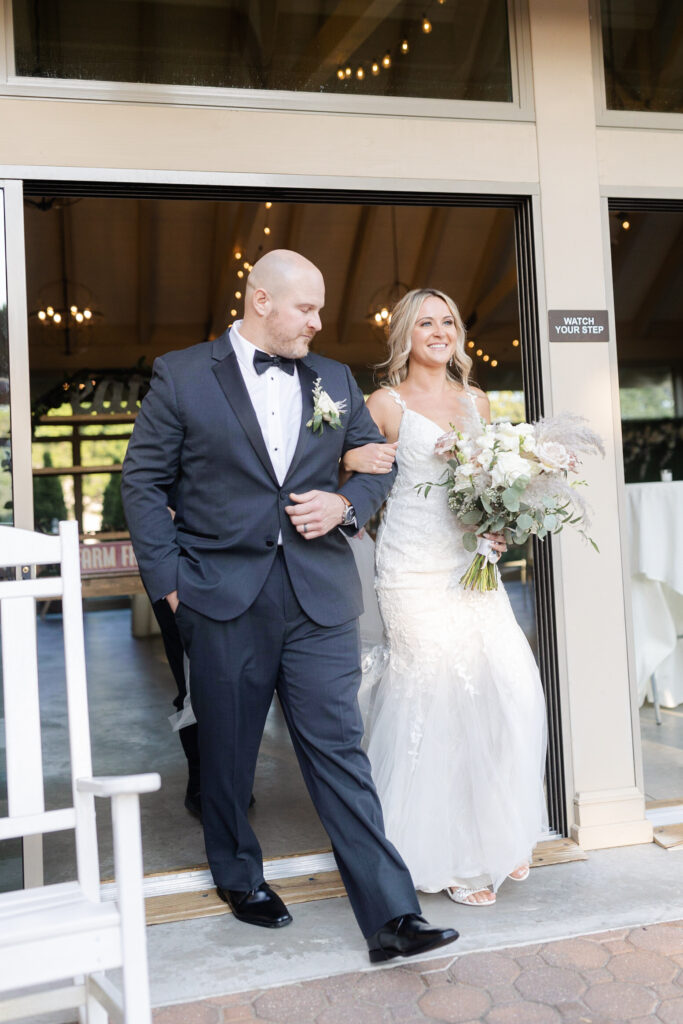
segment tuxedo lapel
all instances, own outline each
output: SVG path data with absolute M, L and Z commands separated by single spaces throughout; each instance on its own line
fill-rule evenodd
M 292 475 L 303 455 L 310 436 L 312 435 L 312 430 L 305 425 L 313 416 L 313 388 L 318 374 L 303 360 L 298 360 L 297 365 L 301 390 L 302 412 L 299 434 L 296 447 L 290 464 L 287 471 L 286 480 Z
M 213 343 L 213 357 L 216 361 L 213 369 L 222 390 L 247 436 L 257 456 L 275 483 L 279 484 L 268 453 L 257 417 L 242 376 L 236 355 L 230 344 L 226 333 Z

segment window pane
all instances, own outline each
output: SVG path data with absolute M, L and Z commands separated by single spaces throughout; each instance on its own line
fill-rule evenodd
M 506 0 L 459 0 L 458 4 L 409 0 L 373 4 L 371 9 L 327 0 L 307 4 L 300 0 L 286 0 L 270 5 L 232 0 L 181 2 L 164 0 L 70 0 L 13 0 L 16 67 L 19 76 L 352 94 L 512 102 L 512 90 Z
M 683 5 L 666 0 L 601 0 L 603 48 L 608 109 L 671 112 L 683 112 Z
M 619 380 L 621 415 L 622 420 L 632 420 L 673 418 L 675 414 L 675 403 L 673 375 L 670 369 L 653 369 L 643 370 L 624 367 L 620 367 Z

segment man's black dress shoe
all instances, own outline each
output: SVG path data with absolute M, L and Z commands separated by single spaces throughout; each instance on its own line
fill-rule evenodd
M 459 933 L 452 928 L 441 929 L 430 925 L 422 916 L 412 913 L 391 920 L 368 939 L 369 957 L 372 963 L 383 962 L 399 956 L 408 957 L 432 950 L 448 944 L 458 939 Z
M 220 898 L 230 906 L 235 917 L 239 920 L 251 924 L 271 928 L 282 927 L 292 922 L 292 918 L 280 897 L 264 882 L 256 889 L 248 891 L 224 890 L 217 886 L 217 892 Z

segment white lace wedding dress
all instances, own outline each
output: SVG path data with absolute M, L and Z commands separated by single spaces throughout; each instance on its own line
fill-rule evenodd
M 464 590 L 458 582 L 473 556 L 462 545 L 462 529 L 447 505 L 446 488 L 433 487 L 426 498 L 416 490 L 416 485 L 441 478 L 445 464 L 434 453 L 434 444 L 443 431 L 437 424 L 405 406 L 396 392 L 391 393 L 404 409 L 399 435 L 398 472 L 377 538 L 375 586 L 385 630 L 385 643 L 364 650 L 364 672 L 360 700 L 366 723 L 366 746 L 384 813 L 387 835 L 404 857 L 418 889 L 431 893 L 449 886 L 498 887 L 510 871 L 528 860 L 546 821 L 543 781 L 546 743 L 545 706 L 539 675 L 530 647 L 516 620 L 501 582 L 497 591 L 482 594 Z

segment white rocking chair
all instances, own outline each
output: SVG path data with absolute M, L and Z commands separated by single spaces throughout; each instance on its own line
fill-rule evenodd
M 157 790 L 161 783 L 158 774 L 93 778 L 88 717 L 77 523 L 61 522 L 58 537 L 0 526 L 0 567 L 14 567 L 18 578 L 0 582 L 3 675 L 7 761 L 8 816 L 0 819 L 0 840 L 75 829 L 77 880 L 0 893 L 0 1021 L 16 1020 L 31 1015 L 77 1007 L 81 1024 L 107 1024 L 108 1017 L 131 1024 L 151 1024 L 143 894 L 139 794 Z M 62 604 L 73 806 L 46 811 L 44 799 L 38 683 L 35 600 L 61 597 Z M 94 798 L 111 797 L 117 901 L 101 902 Z M 31 566 L 59 564 L 60 575 L 31 579 Z M 123 994 L 103 972 L 122 967 Z

